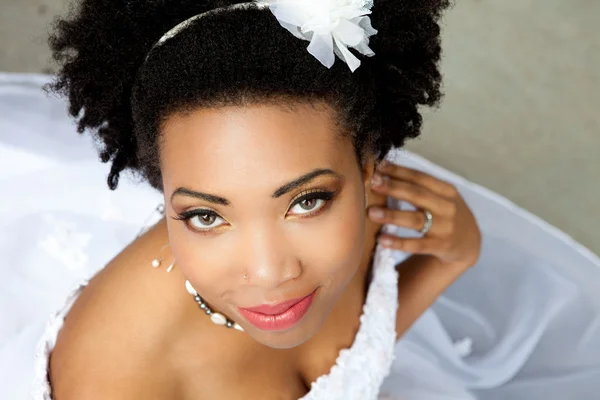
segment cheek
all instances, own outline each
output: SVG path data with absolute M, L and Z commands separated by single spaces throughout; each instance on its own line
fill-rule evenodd
M 191 281 L 198 292 L 202 293 L 205 298 L 214 298 L 221 295 L 225 291 L 231 290 L 226 285 L 231 279 L 225 279 L 223 273 L 228 271 L 228 260 L 224 253 L 219 251 L 211 245 L 211 238 L 199 236 L 191 231 L 182 223 L 177 221 L 172 224 L 169 228 L 169 236 L 172 250 L 179 268 L 187 279 Z
M 361 201 L 357 201 L 355 195 L 341 203 L 325 218 L 318 224 L 306 228 L 305 236 L 306 244 L 302 253 L 302 258 L 307 274 L 313 276 L 326 285 L 334 285 L 345 284 L 355 273 L 360 264 L 364 247 L 365 229 L 365 219 L 364 208 Z

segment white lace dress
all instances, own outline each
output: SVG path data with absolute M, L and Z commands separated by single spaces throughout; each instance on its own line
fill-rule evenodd
M 342 351 L 330 373 L 317 379 L 304 399 L 491 400 L 588 400 L 600 398 L 600 259 L 558 230 L 501 197 L 462 178 L 410 152 L 398 151 L 387 156 L 393 162 L 420 169 L 455 184 L 474 212 L 483 232 L 483 253 L 477 265 L 451 286 L 399 341 L 395 343 L 394 321 L 397 305 L 397 276 L 394 266 L 408 254 L 377 248 L 374 275 L 365 304 L 359 330 L 352 347 Z M 104 183 L 108 169 L 98 159 L 90 140 L 79 137 L 60 100 L 46 98 L 40 89 L 47 76 L 0 74 L 0 254 L 4 255 L 0 270 L 0 400 L 51 399 L 47 379 L 47 358 L 52 349 L 64 317 L 82 286 L 136 235 L 150 213 L 162 199 L 154 190 L 122 180 L 118 191 L 107 191 Z M 388 232 L 409 237 L 415 233 L 386 225 Z M 411 208 L 406 204 L 390 200 L 390 207 Z

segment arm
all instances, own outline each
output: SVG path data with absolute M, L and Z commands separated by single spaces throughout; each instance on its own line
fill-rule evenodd
M 446 265 L 434 256 L 426 255 L 413 255 L 395 267 L 399 271 L 398 294 L 398 301 L 400 306 L 397 313 L 396 324 L 397 340 L 401 337 L 410 327 L 435 301 L 455 280 L 465 272 L 466 268 Z

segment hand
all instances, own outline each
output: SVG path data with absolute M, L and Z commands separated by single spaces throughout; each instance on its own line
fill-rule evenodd
M 464 268 L 472 267 L 479 258 L 481 246 L 481 233 L 473 214 L 455 187 L 450 184 L 425 173 L 383 161 L 378 167 L 372 178 L 372 191 L 411 203 L 416 207 L 418 211 L 405 211 L 376 207 L 369 207 L 369 218 L 378 223 L 391 224 L 419 231 L 423 230 L 426 220 L 424 210 L 428 210 L 433 215 L 433 223 L 429 231 L 421 238 L 402 238 L 392 235 L 381 235 L 378 240 L 384 246 L 415 254 L 426 254 L 434 256 L 443 263 Z

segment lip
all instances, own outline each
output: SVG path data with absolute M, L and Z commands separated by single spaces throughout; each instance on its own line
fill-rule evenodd
M 250 323 L 261 330 L 268 331 L 279 331 L 289 329 L 298 323 L 308 311 L 312 303 L 316 290 L 304 297 L 293 299 L 273 305 L 262 305 L 257 307 L 247 308 L 237 308 L 242 316 Z

